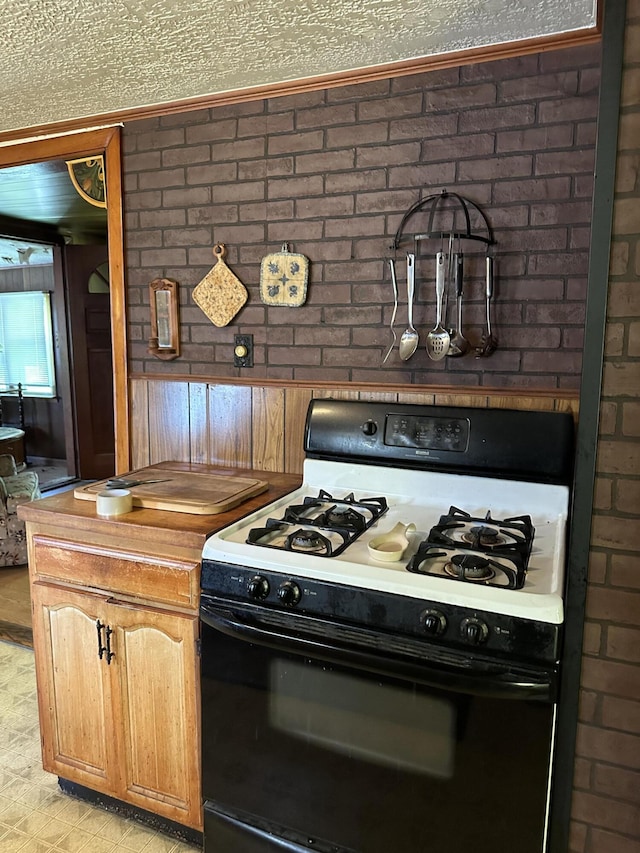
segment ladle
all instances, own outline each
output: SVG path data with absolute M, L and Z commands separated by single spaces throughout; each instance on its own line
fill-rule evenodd
M 407 253 L 407 296 L 408 326 L 402 335 L 399 344 L 399 352 L 400 358 L 404 361 L 408 360 L 415 352 L 418 346 L 419 340 L 419 336 L 417 331 L 413 325 L 413 307 L 415 287 L 415 254 Z
M 494 285 L 494 273 L 493 258 L 487 255 L 486 260 L 486 287 L 485 294 L 487 331 L 482 337 L 481 344 L 476 349 L 475 354 L 476 358 L 490 356 L 496 349 L 498 345 L 497 338 L 493 335 L 491 325 L 491 300 L 493 295 Z
M 454 274 L 456 301 L 457 327 L 451 330 L 451 336 L 449 348 L 446 356 L 455 357 L 464 355 L 468 350 L 470 345 L 468 341 L 464 336 L 462 332 L 462 303 L 463 281 L 463 255 L 459 251 L 455 256 L 455 267 Z
M 437 361 L 442 359 L 447 354 L 450 343 L 450 334 L 442 325 L 442 309 L 444 292 L 445 266 L 445 259 L 443 251 L 436 254 L 436 323 L 434 327 L 427 335 L 426 347 L 428 356 L 433 360 Z

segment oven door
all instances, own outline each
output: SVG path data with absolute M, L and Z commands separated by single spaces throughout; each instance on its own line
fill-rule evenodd
M 202 726 L 206 853 L 271 853 L 278 850 L 335 853 L 416 853 L 431 849 L 493 853 L 504 850 L 538 853 L 544 849 L 556 673 L 552 670 L 516 666 L 475 656 L 442 651 L 432 642 L 398 638 L 243 603 L 226 603 L 203 594 L 201 608 L 202 634 Z

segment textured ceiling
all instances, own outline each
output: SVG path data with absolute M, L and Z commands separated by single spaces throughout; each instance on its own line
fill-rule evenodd
M 0 54 L 0 132 L 26 128 L 264 85 L 280 83 L 490 45 L 592 28 L 596 25 L 595 0 L 294 0 L 90 0 L 0 0 L 4 42 Z

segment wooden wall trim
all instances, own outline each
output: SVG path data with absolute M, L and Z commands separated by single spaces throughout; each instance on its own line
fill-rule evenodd
M 592 44 L 601 40 L 602 0 L 599 1 L 596 27 L 518 41 L 416 58 L 369 67 L 235 90 L 152 105 L 131 108 L 22 129 L 0 132 L 0 144 L 25 137 L 25 129 L 32 136 L 56 133 L 65 133 L 105 123 L 128 122 L 239 103 L 299 94 L 324 89 L 365 83 L 388 78 L 418 74 L 450 67 L 491 61 L 547 51 Z
M 149 374 L 130 372 L 129 379 L 133 382 L 156 382 L 201 383 L 217 386 L 249 386 L 253 388 L 278 387 L 289 389 L 332 389 L 343 391 L 390 394 L 407 394 L 407 393 L 482 397 L 495 396 L 518 399 L 524 397 L 551 400 L 579 401 L 579 391 L 575 389 L 507 388 L 488 386 L 418 385 L 395 384 L 359 383 L 347 382 L 290 380 L 263 378 L 253 379 L 242 377 L 222 377 L 187 374 Z
M 48 160 L 77 158 L 101 152 L 105 153 L 108 240 L 110 275 L 112 342 L 112 358 L 114 381 L 114 407 L 116 458 L 116 472 L 128 471 L 130 447 L 125 296 L 124 267 L 123 206 L 121 168 L 120 127 L 108 127 L 52 138 L 31 140 L 0 148 L 0 168 L 15 166 Z

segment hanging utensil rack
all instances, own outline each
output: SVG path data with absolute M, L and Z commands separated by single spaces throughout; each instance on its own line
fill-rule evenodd
M 411 217 L 420 211 L 428 209 L 427 230 L 423 233 L 411 235 L 410 240 L 414 242 L 431 239 L 442 239 L 453 240 L 462 239 L 480 242 L 488 247 L 494 244 L 492 229 L 485 214 L 476 203 L 458 194 L 444 190 L 419 200 L 406 211 L 398 227 L 391 247 L 394 251 L 400 247 L 405 226 Z M 451 218 L 451 228 L 447 229 L 436 226 L 445 224 L 441 221 L 448 214 Z M 474 218 L 482 227 L 481 232 L 472 228 L 472 214 L 475 210 Z
M 459 243 L 465 240 L 478 242 L 486 246 L 486 280 L 485 293 L 486 315 L 486 330 L 478 346 L 474 348 L 476 358 L 491 356 L 499 344 L 491 329 L 490 305 L 493 294 L 493 252 L 491 247 L 495 245 L 492 230 L 486 215 L 475 202 L 454 192 L 449 192 L 445 189 L 420 200 L 411 206 L 404 214 L 397 229 L 391 249 L 396 252 L 403 243 L 403 236 L 406 225 L 414 215 L 421 212 L 428 213 L 426 232 L 412 234 L 404 240 L 404 244 L 413 243 L 415 247 L 420 241 L 431 240 L 448 241 L 450 272 L 452 267 L 452 247 L 454 242 Z M 462 355 L 468 350 L 465 349 L 452 355 Z M 449 229 L 443 226 L 450 224 Z M 458 319 L 461 314 L 458 308 Z

